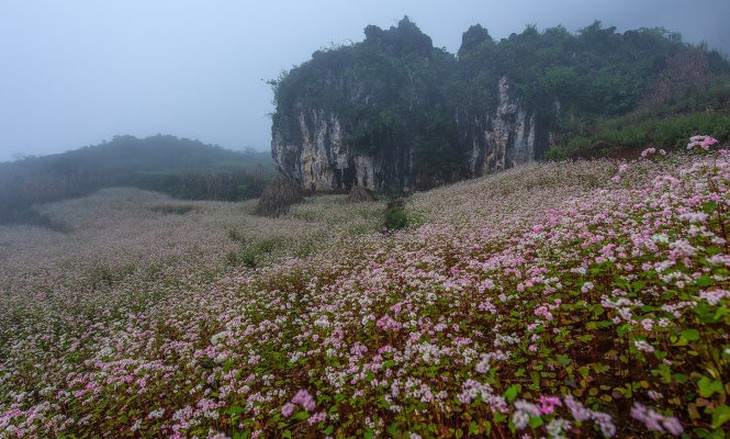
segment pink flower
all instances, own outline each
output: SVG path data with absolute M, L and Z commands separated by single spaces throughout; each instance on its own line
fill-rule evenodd
M 293 413 L 294 412 L 296 407 L 293 403 L 289 402 L 284 405 L 281 409 L 281 414 L 285 417 L 290 417 Z
M 307 420 L 310 425 L 313 425 L 326 419 L 326 413 L 324 412 L 320 412 L 318 413 L 313 415 Z
M 708 151 L 710 147 L 718 142 L 718 140 L 710 136 L 702 135 L 698 135 L 690 138 L 690 143 L 688 143 L 687 148 L 689 150 L 694 149 L 696 146 L 706 151 Z
M 559 397 L 551 396 L 552 397 L 544 396 L 540 396 L 540 402 L 539 409 L 540 413 L 544 415 L 551 414 L 554 412 L 555 407 L 563 405 Z
M 641 422 L 651 431 L 657 431 L 659 432 L 666 431 L 675 436 L 679 436 L 683 432 L 683 428 L 680 422 L 677 418 L 662 415 L 658 413 L 653 409 L 645 406 L 635 401 L 630 413 L 631 417 Z
M 316 403 L 308 391 L 302 388 L 292 399 L 291 403 L 303 405 L 304 409 L 309 412 L 313 411 L 316 407 Z

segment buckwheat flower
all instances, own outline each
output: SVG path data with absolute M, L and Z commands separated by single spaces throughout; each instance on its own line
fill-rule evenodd
M 282 416 L 289 418 L 294 412 L 296 407 L 293 403 L 289 402 L 282 406 L 281 411 Z
M 708 215 L 703 212 L 687 212 L 679 215 L 679 219 L 685 221 L 692 223 L 703 223 L 707 220 Z
M 644 352 L 651 353 L 655 351 L 655 348 L 645 341 L 643 340 L 638 340 L 633 342 L 636 348 L 640 351 Z
M 521 399 L 514 402 L 514 406 L 517 410 L 522 411 L 528 414 L 533 417 L 537 417 L 541 415 L 540 409 L 534 404 Z
M 662 424 L 667 431 L 671 434 L 675 436 L 680 436 L 684 431 L 680 421 L 675 417 L 663 417 Z
M 707 258 L 707 261 L 715 265 L 723 265 L 727 267 L 730 267 L 730 255 L 720 254 L 718 254 Z
M 518 410 L 513 414 L 512 418 L 512 422 L 515 426 L 517 430 L 523 429 L 528 425 L 530 418 L 529 414 L 523 411 Z
M 656 401 L 659 400 L 663 399 L 663 395 L 660 393 L 656 391 L 652 390 L 648 390 L 647 393 L 647 394 L 651 399 Z
M 651 147 L 644 149 L 641 153 L 641 157 L 644 158 L 651 154 L 655 153 L 656 152 L 656 148 L 652 147 Z
M 555 407 L 563 405 L 559 397 L 553 396 L 544 396 L 544 395 L 540 397 L 540 404 L 539 409 L 540 413 L 544 415 L 551 414 L 554 412 Z
M 592 418 L 599 427 L 604 437 L 612 437 L 616 432 L 616 428 L 612 420 L 612 418 L 609 414 L 600 412 L 592 411 Z
M 700 298 L 705 300 L 712 305 L 716 306 L 722 299 L 730 297 L 730 292 L 726 290 L 720 289 L 717 289 L 709 291 L 700 291 Z
M 570 426 L 570 424 L 567 420 L 560 418 L 556 418 L 549 422 L 546 427 L 549 437 L 554 438 L 561 438 L 565 437 L 565 434 Z
M 653 409 L 645 406 L 635 401 L 630 413 L 631 417 L 641 422 L 651 431 L 655 431 L 659 432 L 666 431 L 675 436 L 679 436 L 684 431 L 680 422 L 674 417 L 665 416 L 658 413 Z
M 575 273 L 581 275 L 585 275 L 587 272 L 587 268 L 585 267 L 576 267 L 578 268 L 574 268 L 570 269 L 570 272 Z
M 669 243 L 669 237 L 665 234 L 656 234 L 652 236 L 652 240 L 656 243 L 660 243 L 665 244 Z
M 643 328 L 647 331 L 651 331 L 652 330 L 654 325 L 654 321 L 652 319 L 648 318 L 644 319 L 640 322 L 640 323 Z
M 130 427 L 131 431 L 138 431 L 142 424 L 142 419 L 140 418 L 141 419 L 137 419 L 133 425 Z
M 148 414 L 148 418 L 153 419 L 161 418 L 164 414 L 165 412 L 165 408 L 160 408 L 158 409 L 153 411 Z
M 304 389 L 302 389 L 292 398 L 291 402 L 295 404 L 299 404 L 303 406 L 305 410 L 309 412 L 313 411 L 316 407 L 316 403 L 308 391 Z
M 323 422 L 326 418 L 326 413 L 324 412 L 319 412 L 319 413 L 312 415 L 308 420 L 309 425 L 313 425 L 319 422 Z
M 594 289 L 595 285 L 591 282 L 585 282 L 581 288 L 581 292 L 585 294 Z
M 585 408 L 583 404 L 575 400 L 571 395 L 567 395 L 564 399 L 565 405 L 570 409 L 574 419 L 578 421 L 588 421 L 591 417 L 591 411 Z

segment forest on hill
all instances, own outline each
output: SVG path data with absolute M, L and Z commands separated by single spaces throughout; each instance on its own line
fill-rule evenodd
M 46 220 L 30 207 L 34 204 L 55 201 L 87 195 L 101 188 L 123 186 L 161 192 L 179 198 L 236 201 L 257 197 L 275 172 L 269 153 L 250 150 L 240 152 L 227 150 L 220 147 L 169 135 L 159 135 L 140 139 L 127 135 L 114 137 L 109 141 L 60 154 L 28 158 L 19 161 L 0 163 L 0 223 L 27 222 L 48 225 Z
M 495 109 L 500 102 L 500 79 L 507 78 L 518 107 L 535 115 L 536 134 L 533 159 L 608 155 L 626 148 L 635 151 L 650 144 L 670 148 L 682 145 L 691 134 L 708 134 L 724 142 L 730 135 L 730 64 L 721 53 L 684 43 L 680 35 L 661 28 L 644 28 L 620 32 L 597 21 L 574 34 L 559 26 L 539 31 L 534 25 L 497 41 L 478 23 L 464 32 L 457 55 L 433 46 L 432 39 L 406 17 L 389 30 L 367 25 L 363 41 L 315 52 L 312 58 L 271 81 L 275 96 L 274 128 L 284 133 L 298 132 L 300 115 L 312 110 L 336 115 L 342 126 L 344 142 L 352 154 L 380 157 L 398 156 L 392 151 L 408 151 L 413 160 L 414 177 L 426 187 L 479 175 L 467 166 L 481 135 L 493 128 Z M 291 144 L 297 144 L 296 134 L 289 139 Z

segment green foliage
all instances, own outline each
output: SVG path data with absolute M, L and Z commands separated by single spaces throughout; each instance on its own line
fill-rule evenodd
M 274 87 L 276 111 L 273 117 L 275 125 L 289 124 L 292 133 L 299 132 L 297 115 L 300 110 L 315 109 L 337 114 L 342 122 L 345 142 L 355 154 L 378 156 L 388 163 L 402 161 L 405 155 L 411 158 L 417 188 L 426 188 L 469 176 L 465 158 L 472 147 L 470 130 L 472 121 L 493 113 L 498 102 L 497 84 L 502 77 L 508 78 L 510 90 L 522 104 L 537 115 L 539 126 L 559 134 L 563 142 L 550 153 L 552 158 L 571 156 L 577 151 L 621 145 L 645 145 L 648 140 L 674 143 L 696 131 L 722 137 L 725 127 L 721 119 L 707 123 L 692 121 L 673 128 L 656 122 L 652 127 L 638 126 L 604 128 L 596 123 L 635 112 L 652 91 L 651 86 L 677 62 L 675 56 L 698 50 L 682 42 L 682 38 L 661 28 L 644 28 L 618 33 L 615 27 L 603 27 L 599 20 L 573 34 L 561 26 L 540 31 L 533 25 L 496 42 L 482 26 L 476 24 L 463 33 L 458 58 L 433 46 L 430 38 L 406 17 L 387 31 L 372 25 L 365 27 L 365 41 L 313 53 L 312 59 L 290 70 L 271 83 Z M 671 101 L 694 99 L 690 104 L 696 111 L 725 106 L 730 98 L 728 87 L 708 93 L 704 81 L 699 79 L 683 88 L 687 96 L 661 96 Z M 699 48 L 700 59 L 705 59 L 707 66 L 680 66 L 685 69 L 698 68 L 698 77 L 711 74 L 717 77 L 730 72 L 730 65 L 719 54 Z
M 254 268 L 262 264 L 271 254 L 276 252 L 286 245 L 286 238 L 279 236 L 272 236 L 257 240 L 250 240 L 235 230 L 229 231 L 229 237 L 233 240 L 241 244 L 241 251 L 229 253 L 226 258 L 229 265 L 242 265 L 250 268 Z
M 581 129 L 588 133 L 574 135 L 566 140 L 551 147 L 545 156 L 550 159 L 560 159 L 590 156 L 604 156 L 619 148 L 626 148 L 637 151 L 646 146 L 653 145 L 668 149 L 679 148 L 685 146 L 689 137 L 702 133 L 706 133 L 722 142 L 730 141 L 730 116 L 718 113 L 694 112 L 694 113 L 666 116 L 655 115 L 636 119 L 635 115 L 619 118 L 602 120 Z
M 166 193 L 174 197 L 186 199 L 241 200 L 258 196 L 273 173 L 273 164 L 269 153 L 252 151 L 236 152 L 188 139 L 159 135 L 143 139 L 127 136 L 115 136 L 111 141 L 60 154 L 26 159 L 16 162 L 0 163 L 0 223 L 26 223 L 43 225 L 44 221 L 30 210 L 31 205 L 83 196 L 105 187 L 124 186 Z
M 405 200 L 399 197 L 389 201 L 383 215 L 383 228 L 385 232 L 393 232 L 399 230 L 407 229 L 410 225 L 409 216 L 405 206 Z

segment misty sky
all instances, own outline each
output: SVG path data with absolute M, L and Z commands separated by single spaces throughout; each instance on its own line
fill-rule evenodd
M 572 33 L 598 19 L 621 30 L 658 26 L 681 32 L 686 42 L 704 42 L 726 54 L 730 53 L 730 37 L 726 26 L 730 13 L 730 0 L 437 0 L 373 0 L 358 2 L 343 0 L 263 0 L 259 1 L 209 0 L 0 0 L 0 162 L 28 155 L 57 153 L 97 143 L 120 133 L 143 137 L 160 133 L 197 139 L 232 149 L 269 149 L 272 91 L 265 81 L 309 59 L 314 50 L 363 40 L 363 28 L 370 23 L 387 29 L 407 14 L 436 45 L 456 54 L 464 31 L 472 24 L 481 23 L 495 39 L 521 32 L 529 23 L 541 30 L 561 24 Z

